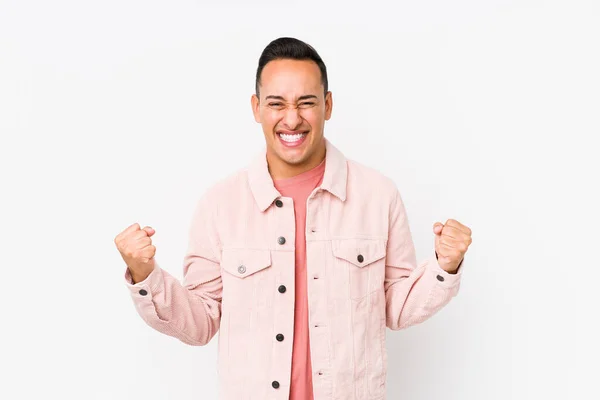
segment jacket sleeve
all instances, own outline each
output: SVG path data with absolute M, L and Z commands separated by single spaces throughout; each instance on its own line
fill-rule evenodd
M 432 316 L 451 300 L 458 292 L 464 266 L 462 262 L 455 274 L 451 274 L 442 269 L 438 263 L 434 248 L 424 261 L 417 263 L 414 244 L 411 233 L 407 216 L 402 198 L 397 189 L 395 195 L 391 202 L 389 216 L 388 240 L 386 254 L 385 280 L 384 284 L 386 303 L 386 326 L 392 330 L 399 330 L 422 322 Z
M 205 194 L 196 204 L 189 232 L 188 248 L 183 261 L 183 279 L 181 283 L 166 271 L 155 261 L 155 267 L 148 277 L 143 281 L 133 284 L 129 270 L 125 270 L 125 283 L 129 290 L 137 312 L 147 324 L 158 331 L 178 339 L 185 343 L 198 346 L 207 344 L 219 329 L 221 316 L 222 284 L 220 269 L 220 242 L 218 238 L 215 221 L 216 210 L 209 203 Z

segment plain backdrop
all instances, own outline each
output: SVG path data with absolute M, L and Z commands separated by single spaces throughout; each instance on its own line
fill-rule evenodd
M 419 261 L 431 254 L 434 243 L 433 224 L 453 217 L 473 229 L 473 239 L 459 295 L 433 318 L 408 330 L 387 333 L 389 361 L 388 392 L 389 399 L 599 399 L 599 218 L 600 4 L 596 1 L 370 1 L 366 2 L 262 1 L 19 1 L 0 1 L 0 301 L 0 399 L 182 399 L 216 399 L 216 339 L 204 347 L 192 347 L 150 329 L 137 314 L 123 280 L 125 266 L 113 243 L 115 235 L 134 222 L 155 227 L 156 258 L 167 271 L 180 278 L 193 205 L 209 185 L 244 166 L 265 145 L 260 125 L 253 121 L 250 105 L 258 56 L 271 39 L 292 35 L 314 46 L 326 62 L 335 107 L 324 134 L 348 157 L 374 167 L 394 179 L 403 194 Z

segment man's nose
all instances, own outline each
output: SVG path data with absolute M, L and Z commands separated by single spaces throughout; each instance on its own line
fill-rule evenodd
M 284 124 L 286 125 L 288 129 L 292 130 L 294 129 L 301 124 L 302 118 L 299 109 L 296 107 L 290 107 L 286 108 L 285 113 L 283 120 Z

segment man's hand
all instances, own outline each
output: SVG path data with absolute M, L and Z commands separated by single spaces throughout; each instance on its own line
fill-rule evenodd
M 134 283 L 142 281 L 151 273 L 154 268 L 154 256 L 157 249 L 152 244 L 151 236 L 155 233 L 154 229 L 147 226 L 141 229 L 139 223 L 134 223 L 116 236 L 114 241 L 121 255 L 128 267 Z
M 448 219 L 445 225 L 439 222 L 434 223 L 433 230 L 435 235 L 435 249 L 439 265 L 446 271 L 450 273 L 455 273 L 464 257 L 469 246 L 472 242 L 471 231 L 468 227 L 453 219 Z

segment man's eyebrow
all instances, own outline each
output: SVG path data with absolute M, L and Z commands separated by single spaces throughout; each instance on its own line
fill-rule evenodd
M 317 99 L 317 96 L 313 95 L 303 95 L 298 98 L 299 102 L 300 100 L 313 99 Z
M 317 99 L 319 98 L 315 95 L 311 95 L 306 95 L 300 96 L 297 100 L 299 101 L 309 99 Z M 265 97 L 265 100 L 271 99 L 280 100 L 286 100 L 281 96 L 273 95 L 269 95 Z

